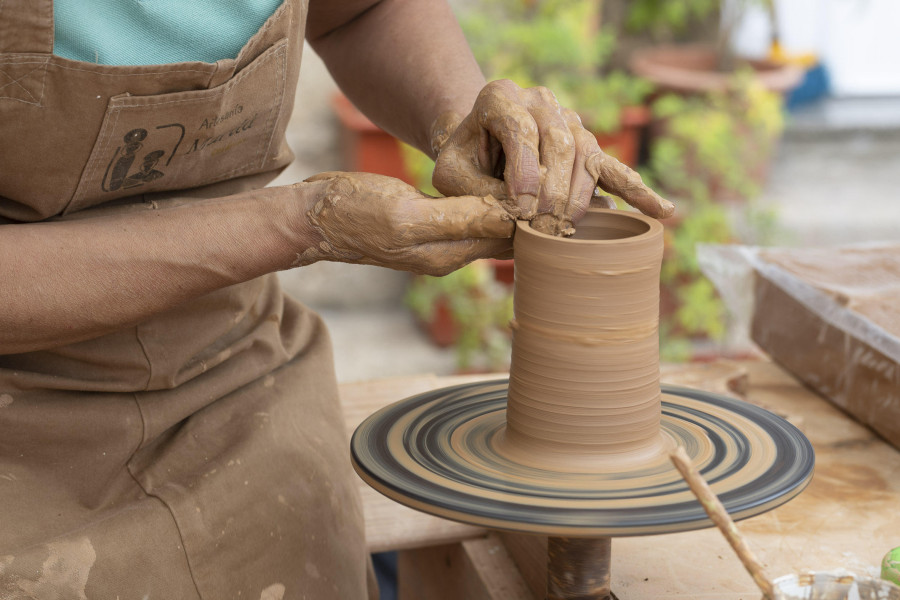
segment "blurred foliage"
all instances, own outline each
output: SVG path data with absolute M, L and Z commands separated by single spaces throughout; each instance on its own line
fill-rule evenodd
M 616 43 L 616 33 L 600 26 L 601 3 L 594 0 L 486 0 L 459 18 L 478 62 L 488 79 L 510 79 L 522 87 L 544 86 L 552 90 L 561 104 L 576 111 L 590 130 L 608 134 L 619 129 L 622 107 L 640 105 L 651 91 L 649 83 L 621 71 L 609 70 L 607 64 Z
M 731 39 L 734 32 L 750 5 L 762 5 L 771 20 L 775 18 L 774 0 L 624 0 L 626 8 L 622 34 L 626 37 L 630 35 L 647 36 L 651 39 L 671 43 L 676 40 L 689 43 L 714 44 L 716 52 L 715 69 L 720 72 L 732 72 L 741 62 L 735 53 Z M 777 30 L 777 24 L 772 28 Z
M 691 358 L 684 351 L 691 348 L 690 340 L 697 339 L 721 340 L 725 333 L 725 308 L 713 285 L 702 273 L 697 260 L 696 247 L 698 243 L 730 243 L 735 241 L 730 219 L 725 207 L 708 199 L 698 198 L 690 202 L 682 203 L 678 209 L 685 215 L 677 225 L 665 229 L 666 248 L 660 277 L 661 283 L 662 305 L 672 311 L 661 314 L 661 356 L 663 360 L 677 361 Z
M 652 89 L 650 82 L 630 76 L 622 71 L 612 71 L 600 77 L 574 82 L 560 89 L 557 96 L 563 106 L 571 107 L 578 112 L 588 129 L 597 133 L 613 133 L 621 128 L 622 109 L 629 106 L 640 106 Z M 572 88 L 578 88 L 578 94 L 569 93 Z M 555 89 L 551 84 L 549 89 Z
M 677 283 L 685 277 L 691 277 L 701 274 L 696 255 L 695 248 L 697 243 L 725 243 L 733 241 L 733 233 L 728 214 L 722 205 L 703 200 L 696 200 L 685 208 L 687 214 L 676 227 L 666 228 L 666 257 L 661 270 L 661 280 L 664 284 Z
M 669 193 L 687 198 L 732 198 L 751 199 L 759 194 L 762 179 L 784 126 L 784 121 L 780 97 L 766 90 L 750 72 L 742 71 L 735 74 L 728 90 L 690 97 L 673 94 L 662 96 L 653 105 L 653 111 L 660 123 L 660 132 L 653 142 L 649 166 L 655 181 Z
M 676 198 L 680 216 L 675 225 L 666 229 L 666 253 L 661 275 L 664 294 L 668 293 L 674 309 L 661 326 L 663 359 L 671 360 L 681 359 L 690 339 L 703 338 L 719 341 L 725 334 L 725 308 L 713 286 L 701 273 L 696 256 L 696 244 L 701 243 L 764 243 L 771 238 L 777 223 L 774 209 L 761 209 L 753 201 L 760 194 L 763 180 L 784 125 L 781 101 L 776 94 L 768 91 L 748 72 L 737 72 L 728 90 L 697 96 L 665 95 L 653 104 L 654 115 L 659 119 L 659 131 L 653 142 L 644 179 Z
M 487 0 L 478 4 L 477 10 L 468 13 L 460 19 L 476 58 L 489 76 L 515 78 L 528 86 L 541 85 L 561 72 L 592 76 L 611 53 L 615 41 L 611 33 L 598 31 L 598 3 L 584 0 L 546 0 L 539 2 L 524 2 L 520 0 Z
M 435 164 L 432 159 L 417 149 L 403 142 L 399 142 L 405 168 L 412 179 L 415 187 L 426 194 L 436 197 L 442 195 L 432 186 L 432 176 Z
M 735 225 L 736 237 L 744 244 L 760 246 L 772 246 L 779 239 L 782 243 L 791 237 L 789 233 L 785 231 L 781 224 L 776 205 L 763 206 L 752 199 L 745 205 L 741 219 Z
M 493 266 L 487 261 L 476 261 L 444 277 L 418 276 L 412 281 L 405 295 L 405 303 L 424 324 L 439 317 L 437 307 L 442 303 L 448 309 L 456 334 L 455 346 L 457 368 L 462 371 L 473 370 L 501 371 L 508 369 L 511 349 L 511 334 L 509 324 L 513 317 L 513 295 L 510 287 L 495 280 Z
M 678 32 L 685 30 L 692 21 L 707 18 L 719 8 L 720 0 L 632 0 L 629 5 L 626 24 L 630 31 L 641 31 L 658 32 L 662 30 Z

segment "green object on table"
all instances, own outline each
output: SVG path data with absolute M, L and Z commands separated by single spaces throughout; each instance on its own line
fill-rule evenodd
M 891 550 L 883 557 L 881 568 L 881 578 L 897 585 L 900 585 L 900 547 Z

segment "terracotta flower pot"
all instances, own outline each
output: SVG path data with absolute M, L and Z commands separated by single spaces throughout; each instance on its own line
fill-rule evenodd
M 621 162 L 633 168 L 637 166 L 640 156 L 640 147 L 643 130 L 650 122 L 651 116 L 649 106 L 630 106 L 623 108 L 621 118 L 621 128 L 617 131 L 609 133 L 603 133 L 593 132 L 602 150 L 616 158 Z
M 495 280 L 506 285 L 513 285 L 514 281 L 514 259 L 488 259 L 493 269 Z
M 332 106 L 341 126 L 341 146 L 344 168 L 350 171 L 375 173 L 394 177 L 414 185 L 413 179 L 406 169 L 399 141 L 375 125 L 342 94 L 338 93 L 332 99 Z
M 434 304 L 434 313 L 429 321 L 419 320 L 419 324 L 426 333 L 431 341 L 437 346 L 443 348 L 453 346 L 456 342 L 459 336 L 458 327 L 453 317 L 446 298 L 438 298 Z
M 728 86 L 732 73 L 717 70 L 717 54 L 713 47 L 706 45 L 667 45 L 646 48 L 634 52 L 629 59 L 629 67 L 634 74 L 650 81 L 660 90 L 684 93 L 698 93 L 725 90 Z M 786 65 L 764 60 L 743 60 L 742 63 L 751 66 L 762 84 L 771 91 L 785 94 L 797 86 L 802 80 L 804 73 L 800 67 L 793 65 Z

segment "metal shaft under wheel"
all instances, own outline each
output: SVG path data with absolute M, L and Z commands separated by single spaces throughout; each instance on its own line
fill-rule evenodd
M 596 538 L 571 538 L 549 537 L 548 542 L 548 579 L 547 600 L 611 600 L 610 586 L 611 538 L 606 537 Z

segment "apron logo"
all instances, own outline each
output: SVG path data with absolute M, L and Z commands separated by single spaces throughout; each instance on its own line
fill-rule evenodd
M 184 137 L 185 131 L 184 126 L 178 123 L 174 123 L 156 127 L 156 131 L 172 128 L 178 128 L 180 133 L 171 150 L 155 149 L 147 152 L 137 161 L 138 156 L 148 135 L 148 130 L 141 128 L 134 128 L 123 136 L 123 145 L 118 147 L 108 165 L 101 184 L 101 190 L 108 192 L 138 187 L 163 177 L 165 173 L 160 169 L 169 165 Z M 168 158 L 163 166 L 159 163 L 168 153 Z
M 204 118 L 196 128 L 195 139 L 185 143 L 186 127 L 180 123 L 170 123 L 152 128 L 134 127 L 125 134 L 107 166 L 99 187 L 105 192 L 113 192 L 141 187 L 166 177 L 169 165 L 176 156 L 196 158 L 202 161 L 217 157 L 255 137 L 247 131 L 254 129 L 259 112 L 241 119 L 244 107 L 238 104 L 226 112 Z M 183 167 L 168 176 L 177 180 L 184 178 L 180 173 L 188 167 Z M 164 185 L 172 185 L 179 182 L 165 181 Z M 178 151 L 183 144 L 187 150 Z M 197 169 L 197 162 L 190 168 Z

